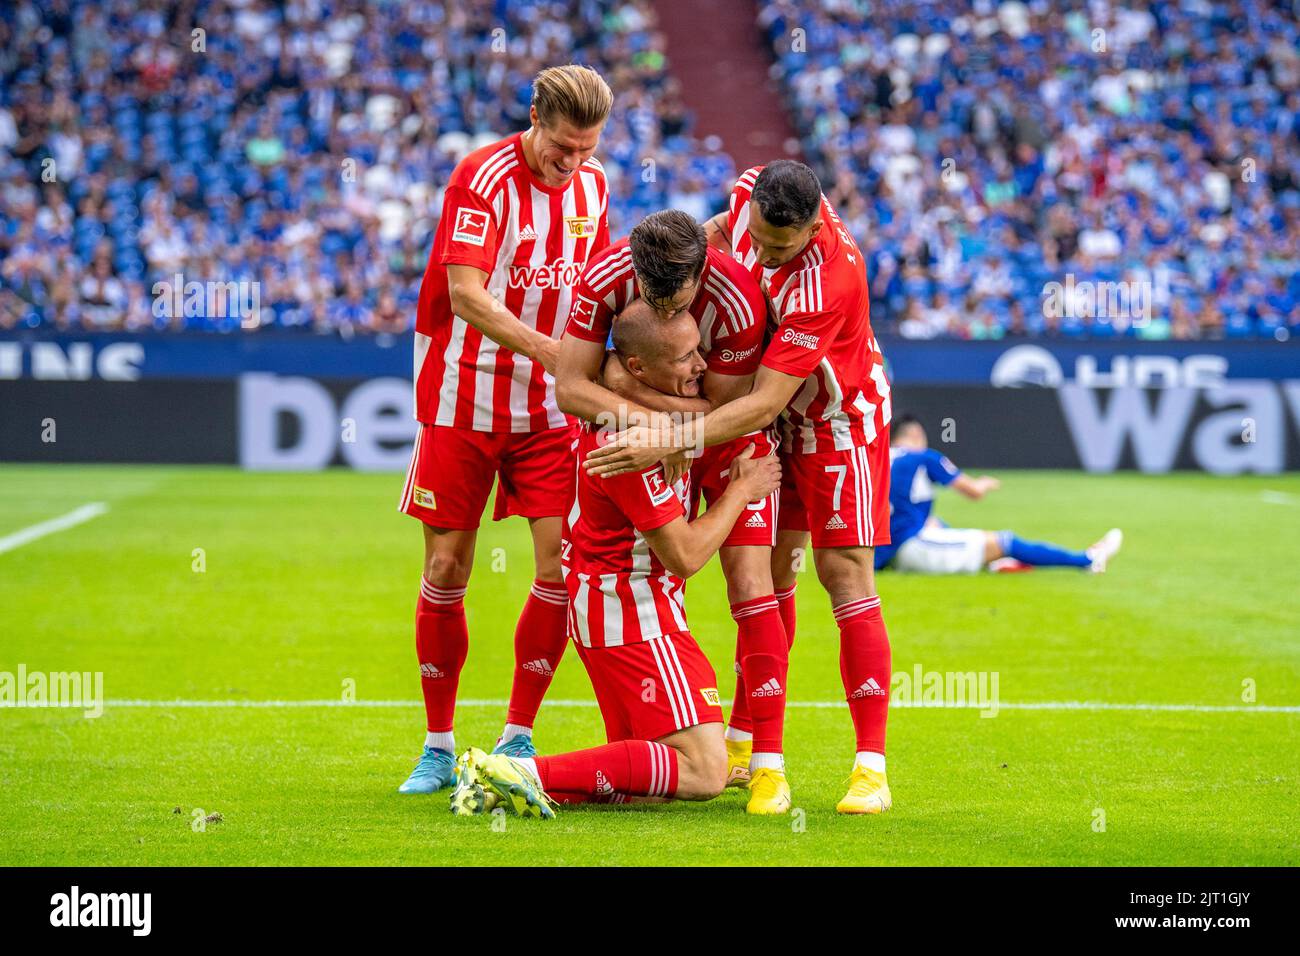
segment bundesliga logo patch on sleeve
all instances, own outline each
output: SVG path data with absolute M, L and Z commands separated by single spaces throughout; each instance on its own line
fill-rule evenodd
M 575 299 L 572 309 L 571 318 L 574 322 L 584 328 L 591 330 L 594 324 L 594 313 L 597 303 L 586 297 L 579 295 Z
M 663 504 L 673 497 L 674 492 L 664 479 L 661 471 L 657 469 L 652 472 L 644 472 L 641 476 L 652 504 L 656 506 Z
M 479 246 L 485 245 L 488 222 L 488 212 L 467 208 L 459 208 L 456 212 L 455 226 L 452 241 L 463 242 Z

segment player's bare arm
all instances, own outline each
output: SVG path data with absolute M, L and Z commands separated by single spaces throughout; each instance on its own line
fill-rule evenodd
M 703 393 L 709 404 L 708 412 L 751 393 L 755 380 L 755 374 L 741 375 L 731 375 L 709 370 L 705 375 L 703 383 Z
M 721 546 L 747 504 L 759 501 L 771 494 L 780 486 L 780 466 L 775 454 L 755 459 L 752 445 L 733 461 L 730 469 L 731 480 L 724 494 L 701 516 L 690 523 L 682 516 L 656 530 L 645 532 L 646 539 L 667 570 L 680 577 L 689 578 L 708 562 Z
M 704 223 L 705 236 L 710 245 L 729 254 L 733 251 L 728 229 L 728 213 L 724 211 L 712 217 Z
M 514 315 L 486 290 L 488 275 L 481 270 L 472 266 L 451 264 L 447 266 L 448 286 L 451 307 L 455 313 L 496 343 L 517 353 L 526 355 L 542 364 L 547 371 L 555 373 L 559 355 L 559 342 L 549 336 L 532 329 Z
M 950 487 L 972 500 L 981 500 L 987 493 L 1000 489 L 1000 482 L 997 478 L 990 476 L 981 476 L 975 477 L 962 474 L 952 481 Z
M 589 473 L 606 477 L 647 468 L 673 453 L 696 447 L 709 447 L 758 430 L 770 424 L 787 404 L 802 383 L 803 379 L 760 366 L 750 393 L 717 408 L 700 419 L 670 429 L 640 426 L 628 429 L 618 435 L 607 445 L 590 453 L 584 465 Z

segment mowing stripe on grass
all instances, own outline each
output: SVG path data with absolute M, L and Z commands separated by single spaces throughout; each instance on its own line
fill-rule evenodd
M 64 515 L 22 529 L 0 539 L 0 554 L 13 550 L 23 545 L 48 535 L 71 528 L 91 520 L 109 511 L 108 505 L 101 501 L 84 505 Z
M 1046 701 L 981 703 L 907 702 L 891 702 L 891 708 L 908 709 L 1010 710 L 1235 713 L 1300 714 L 1300 705 L 1216 705 L 1212 704 L 1082 701 Z M 423 706 L 420 700 L 361 700 L 349 702 L 337 699 L 307 700 L 177 700 L 111 699 L 104 702 L 105 708 L 154 708 L 163 709 L 210 708 L 214 709 L 263 708 L 413 708 Z M 789 701 L 786 707 L 794 709 L 833 709 L 846 707 L 844 701 Z M 503 699 L 466 699 L 456 702 L 459 707 L 506 708 L 509 702 Z M 595 700 L 544 700 L 546 707 L 596 708 Z

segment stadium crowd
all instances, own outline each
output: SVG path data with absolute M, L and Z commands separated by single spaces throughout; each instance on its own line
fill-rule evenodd
M 679 207 L 703 219 L 722 205 L 736 170 L 716 137 L 695 138 L 649 0 L 287 0 L 16 0 L 0 19 L 0 328 L 237 329 L 237 316 L 157 314 L 154 282 L 259 282 L 262 324 L 341 335 L 408 330 L 446 178 L 465 150 L 526 126 L 530 79 L 544 65 L 574 61 L 598 67 L 617 94 L 600 153 L 612 185 L 611 227 L 619 236 L 654 209 Z M 1286 0 L 1139 0 L 1067 4 L 944 0 L 762 0 L 760 16 L 810 161 L 868 257 L 875 327 L 917 337 L 1094 336 L 1285 338 L 1300 330 L 1300 28 Z M 1046 309 L 1045 288 L 1068 281 L 1067 293 Z
M 1300 332 L 1300 36 L 1295 4 L 1286 0 L 1141 0 L 1064 3 L 975 0 L 764 0 L 760 14 L 806 152 L 868 259 L 875 323 L 915 337 L 1098 336 L 1131 335 L 1152 338 L 1286 338 Z M 1091 317 L 1088 297 L 1118 285 L 1145 297 L 1138 308 L 1118 295 Z M 1051 308 L 1043 290 L 1072 276 L 1075 308 Z
M 573 60 L 598 67 L 617 95 L 600 151 L 612 186 L 611 225 L 621 235 L 650 211 L 675 206 L 705 217 L 723 203 L 735 169 L 716 138 L 695 141 L 648 0 L 289 0 L 284 4 L 255 0 L 17 0 L 0 19 L 0 325 L 98 329 L 239 328 L 238 316 L 155 316 L 153 284 L 182 274 L 185 282 L 259 282 L 261 324 L 342 334 L 407 331 L 440 208 L 440 187 L 467 149 L 527 126 L 531 79 L 540 68 Z

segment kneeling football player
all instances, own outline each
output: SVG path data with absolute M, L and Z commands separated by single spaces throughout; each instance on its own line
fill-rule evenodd
M 725 252 L 709 247 L 702 227 L 686 212 L 666 210 L 647 215 L 628 235 L 591 258 L 576 288 L 556 370 L 556 398 L 561 409 L 581 420 L 601 422 L 607 417 L 702 414 L 751 391 L 763 347 L 767 304 L 756 278 Z M 724 736 L 728 753 L 728 787 L 748 789 L 747 813 L 776 815 L 790 810 L 791 796 L 782 753 L 786 685 L 793 616 L 793 585 L 781 593 L 774 589 L 772 562 L 778 515 L 778 494 L 747 506 L 718 552 L 737 635 L 735 701 Z M 617 361 L 607 361 L 606 345 L 616 317 L 639 298 L 666 321 L 684 311 L 696 317 L 706 366 L 700 396 L 667 395 L 639 382 Z M 707 449 L 691 463 L 692 504 L 712 504 L 726 490 L 732 459 L 752 445 L 758 458 L 776 448 L 775 433 L 763 428 Z M 684 457 L 664 464 L 669 475 L 686 465 Z
M 727 488 L 702 516 L 688 523 L 689 473 L 670 486 L 659 465 L 610 479 L 589 476 L 577 463 L 606 439 L 601 430 L 585 423 L 576 449 L 576 496 L 566 520 L 562 556 L 570 601 L 569 630 L 593 685 L 609 741 L 605 746 L 564 754 L 521 759 L 471 748 L 461 756 L 451 806 L 454 813 L 481 813 L 499 804 L 521 815 L 551 817 L 557 803 L 623 802 L 631 798 L 713 799 L 725 788 L 727 771 L 721 708 L 713 668 L 688 631 L 683 602 L 684 584 L 718 550 L 749 503 L 765 500 L 780 484 L 780 469 L 775 456 L 754 457 L 751 449 L 732 461 Z M 639 299 L 628 306 L 613 325 L 614 348 L 622 370 L 661 393 L 697 396 L 706 365 L 699 353 L 699 328 L 686 311 L 666 321 Z

